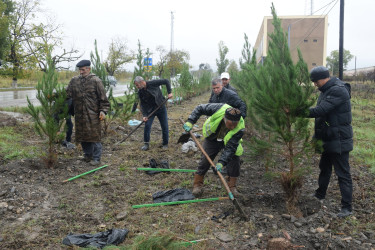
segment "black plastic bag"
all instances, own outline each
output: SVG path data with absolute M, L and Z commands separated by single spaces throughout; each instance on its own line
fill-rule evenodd
M 150 159 L 150 163 L 149 167 L 152 168 L 162 168 L 169 169 L 169 164 L 168 160 L 160 160 L 160 164 L 154 159 Z M 163 171 L 146 171 L 146 174 L 150 175 L 154 175 L 158 173 L 160 173 Z M 165 173 L 169 173 L 171 172 L 167 172 Z
M 192 194 L 190 190 L 182 188 L 176 188 L 178 189 L 174 189 L 165 191 L 161 191 L 157 192 L 152 195 L 154 204 L 155 203 L 167 202 L 178 201 L 191 200 L 195 199 L 194 195 Z
M 123 242 L 125 238 L 129 231 L 128 229 L 111 229 L 107 231 L 94 234 L 70 234 L 66 237 L 63 239 L 62 243 L 66 245 L 71 246 L 76 245 L 82 247 L 97 247 L 102 248 L 108 245 L 117 245 Z

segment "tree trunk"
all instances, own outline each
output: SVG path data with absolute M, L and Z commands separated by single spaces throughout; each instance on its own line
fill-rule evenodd
M 17 79 L 15 79 L 13 78 L 12 84 L 12 88 L 18 88 Z

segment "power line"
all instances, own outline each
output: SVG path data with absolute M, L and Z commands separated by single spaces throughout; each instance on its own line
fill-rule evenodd
M 306 32 L 307 33 L 304 33 L 308 35 L 304 35 L 302 39 L 299 41 L 295 47 L 296 48 L 291 49 L 291 51 L 297 49 L 298 47 L 302 42 L 303 41 L 310 36 L 310 35 L 319 25 L 319 24 L 324 20 L 320 18 L 320 19 L 315 22 L 312 27 L 310 31 Z M 328 14 L 321 14 L 320 17 L 325 16 L 323 15 L 328 15 L 330 12 L 335 6 L 338 2 L 338 0 L 334 0 L 336 1 L 334 5 L 331 7 L 327 13 Z M 330 4 L 335 1 L 333 1 L 329 3 Z M 326 6 L 323 7 L 326 7 L 328 5 L 328 3 Z

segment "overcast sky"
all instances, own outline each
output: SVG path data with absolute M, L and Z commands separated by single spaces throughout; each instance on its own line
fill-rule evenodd
M 90 59 L 90 52 L 94 50 L 94 40 L 97 39 L 99 52 L 106 57 L 111 39 L 115 37 L 120 37 L 126 39 L 130 48 L 136 51 L 138 38 L 145 49 L 149 47 L 152 52 L 156 52 L 156 46 L 161 45 L 170 50 L 171 32 L 171 11 L 174 11 L 174 48 L 190 52 L 190 63 L 196 70 L 200 63 L 207 63 L 216 70 L 216 58 L 218 58 L 218 44 L 221 40 L 229 48 L 228 59 L 238 62 L 244 41 L 244 32 L 248 35 L 250 44 L 254 45 L 264 16 L 271 16 L 270 3 L 274 3 L 278 16 L 301 15 L 310 14 L 311 0 L 262 0 L 258 1 L 242 0 L 225 1 L 221 0 L 191 0 L 187 1 L 175 0 L 133 0 L 129 1 L 111 0 L 41 0 L 42 6 L 55 15 L 57 22 L 62 24 L 65 38 L 65 46 L 69 48 L 73 43 L 76 48 L 85 53 L 83 59 Z M 372 27 L 375 23 L 375 0 L 345 0 L 345 18 L 344 47 L 357 57 L 357 68 L 375 66 L 375 34 Z M 337 50 L 339 45 L 339 22 L 340 0 L 313 0 L 313 13 L 317 15 L 328 14 L 328 37 L 327 56 L 333 50 Z M 355 68 L 354 58 L 348 65 L 348 69 Z M 132 70 L 134 65 L 129 65 L 125 68 Z M 158 57 L 154 54 L 154 64 Z

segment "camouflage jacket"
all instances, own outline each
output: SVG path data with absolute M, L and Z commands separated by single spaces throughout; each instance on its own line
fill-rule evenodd
M 102 81 L 95 75 L 90 73 L 87 77 L 77 76 L 72 78 L 67 88 L 67 98 L 72 98 L 74 107 L 75 117 L 75 133 L 76 142 L 100 142 L 101 138 L 101 126 L 99 117 L 100 111 L 107 113 L 110 106 Z

